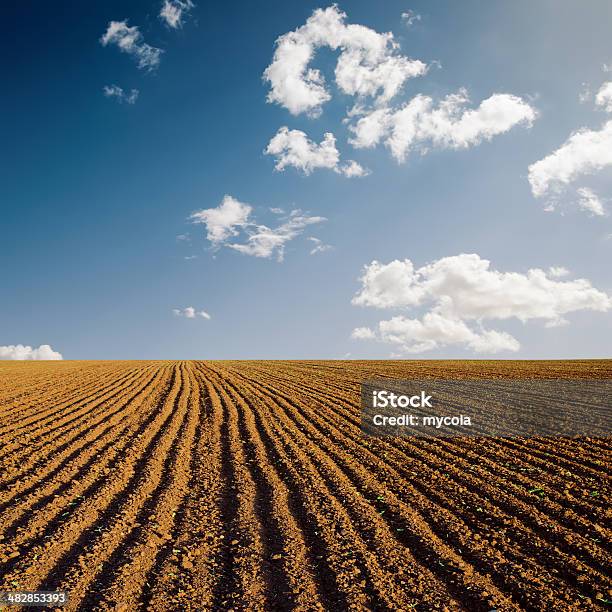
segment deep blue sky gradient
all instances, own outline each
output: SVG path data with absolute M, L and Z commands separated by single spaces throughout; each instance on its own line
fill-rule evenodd
M 351 1 L 339 3 L 351 22 L 395 33 L 404 54 L 428 62 L 438 59 L 443 67 L 408 83 L 405 96 L 421 93 L 443 96 L 465 86 L 476 104 L 496 91 L 528 97 L 541 114 L 531 130 L 519 128 L 467 151 L 435 151 L 399 166 L 384 149 L 353 151 L 341 120 L 353 100 L 339 94 L 330 78 L 334 54 L 321 52 L 317 58 L 334 95 L 318 120 L 291 116 L 285 109 L 266 103 L 267 86 L 261 81 L 278 36 L 303 24 L 320 2 L 265 1 L 237 3 L 199 2 L 181 31 L 172 31 L 160 24 L 158 2 L 20 2 L 7 4 L 3 10 L 1 123 L 2 295 L 0 302 L 0 344 L 50 344 L 68 359 L 193 358 L 317 358 L 389 356 L 389 346 L 349 339 L 355 326 L 371 325 L 387 314 L 350 305 L 362 266 L 372 260 L 412 259 L 415 265 L 462 252 L 477 252 L 499 270 L 524 272 L 531 267 L 564 266 L 605 292 L 612 293 L 610 222 L 571 212 L 564 216 L 545 213 L 528 188 L 527 166 L 557 148 L 578 126 L 597 127 L 605 119 L 577 97 L 585 81 L 596 88 L 606 77 L 600 65 L 612 61 L 612 5 L 606 0 L 585 3 L 546 1 L 460 2 Z M 333 250 L 310 257 L 304 236 L 289 243 L 284 263 L 247 257 L 231 250 L 209 251 L 202 229 L 186 220 L 193 210 L 217 206 L 226 193 L 254 206 L 259 222 L 275 222 L 267 207 L 300 208 L 329 220 L 308 232 L 335 246 Z M 609 357 L 612 334 L 609 313 L 575 313 L 567 327 L 546 330 L 541 323 L 496 323 L 492 327 L 512 332 L 522 344 L 521 352 L 506 357 Z M 262 150 L 281 125 L 304 130 L 316 142 L 332 130 L 343 158 L 354 158 L 373 172 L 366 178 L 352 181 L 324 169 L 305 177 L 290 168 L 279 174 Z M 140 28 L 147 43 L 165 49 L 159 68 L 153 73 L 140 72 L 130 57 L 98 42 L 109 21 L 126 19 Z M 112 83 L 141 90 L 136 105 L 119 104 L 101 95 L 103 86 Z M 176 318 L 171 309 L 191 305 L 212 313 L 211 321 Z M 409 30 L 399 15 L 410 8 L 424 17 Z M 457 348 L 425 354 L 420 357 L 473 357 Z M 192 242 L 178 242 L 175 235 L 189 232 Z

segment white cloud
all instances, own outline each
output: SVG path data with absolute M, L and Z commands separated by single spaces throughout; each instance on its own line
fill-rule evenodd
M 164 0 L 159 16 L 170 28 L 177 29 L 183 26 L 183 17 L 189 13 L 194 6 L 195 6 L 191 0 Z
M 175 308 L 172 312 L 176 316 L 187 318 L 189 319 L 202 318 L 209 320 L 211 319 L 211 315 L 203 310 L 196 310 L 193 306 L 189 306 L 182 309 Z
M 353 330 L 351 334 L 351 338 L 356 339 L 375 339 L 376 335 L 374 331 L 367 327 L 358 327 Z
M 600 130 L 582 129 L 572 134 L 567 141 L 551 154 L 529 166 L 529 180 L 534 197 L 543 197 L 549 195 L 557 195 L 568 185 L 579 177 L 596 173 L 607 167 L 612 165 L 612 120 L 605 123 Z
M 265 69 L 264 78 L 271 86 L 267 101 L 281 105 L 295 115 L 306 112 L 312 116 L 320 114 L 322 105 L 332 97 L 325 85 L 325 80 L 320 71 L 309 67 L 317 48 L 324 47 L 340 51 L 335 70 L 336 84 L 343 93 L 354 96 L 375 98 L 376 103 L 385 103 L 399 92 L 407 79 L 424 74 L 428 68 L 423 62 L 400 55 L 397 51 L 398 46 L 391 33 L 381 34 L 365 26 L 345 23 L 346 15 L 334 5 L 325 9 L 317 9 L 303 26 L 278 38 L 272 63 Z
M 354 160 L 349 160 L 341 165 L 335 170 L 348 178 L 369 176 L 370 172 L 367 168 L 362 167 L 359 163 Z
M 537 116 L 536 111 L 522 98 L 509 94 L 497 93 L 484 100 L 475 108 L 468 108 L 469 99 L 465 90 L 445 97 L 437 105 L 430 96 L 418 95 L 399 107 L 393 107 L 390 102 L 400 92 L 408 79 L 426 74 L 429 66 L 418 60 L 412 60 L 402 55 L 392 33 L 379 33 L 365 26 L 346 23 L 346 15 L 334 5 L 325 9 L 316 9 L 304 25 L 279 37 L 272 62 L 265 71 L 264 78 L 271 86 L 267 101 L 282 105 L 295 115 L 306 112 L 311 116 L 318 116 L 324 103 L 332 98 L 320 70 L 309 67 L 317 49 L 324 46 L 340 51 L 335 70 L 335 80 L 340 92 L 357 98 L 344 121 L 352 133 L 351 144 L 357 148 L 373 147 L 383 141 L 398 162 L 403 162 L 413 149 L 425 154 L 430 148 L 465 148 L 476 145 L 508 131 L 519 124 L 530 126 Z M 328 132 L 320 144 L 311 142 L 303 132 L 282 128 L 266 148 L 266 153 L 276 155 L 276 167 L 280 170 L 291 164 L 308 174 L 313 168 L 326 167 L 350 177 L 365 176 L 369 172 L 353 160 L 340 165 L 334 136 Z M 406 10 L 401 18 L 407 26 L 421 19 L 420 15 Z
M 516 125 L 522 124 L 529 127 L 536 118 L 536 111 L 520 97 L 508 94 L 495 94 L 481 102 L 477 108 L 465 108 L 469 101 L 466 91 L 462 89 L 457 93 L 446 96 L 435 108 L 431 96 L 417 95 L 398 109 L 380 108 L 367 113 L 349 128 L 353 135 L 349 142 L 358 148 L 370 148 L 383 141 L 398 162 L 403 162 L 411 151 L 427 152 L 430 147 L 460 149 L 476 145 L 497 135 L 507 132 Z
M 327 251 L 333 249 L 331 245 L 323 243 L 321 240 L 315 237 L 309 237 L 306 239 L 314 243 L 314 247 L 310 250 L 310 255 L 314 255 L 318 253 Z
M 450 345 L 462 345 L 476 352 L 483 353 L 496 353 L 504 350 L 517 351 L 520 347 L 518 341 L 507 333 L 493 330 L 482 330 L 478 332 L 470 329 L 463 320 L 448 317 L 436 312 L 427 312 L 421 320 L 397 316 L 379 323 L 378 337 L 382 342 L 394 345 L 403 353 L 419 353 Z
M 59 352 L 54 351 L 50 345 L 41 345 L 37 348 L 33 348 L 30 346 L 26 346 L 19 344 L 17 345 L 0 346 L 0 360 L 62 360 L 63 358 Z
M 459 344 L 477 352 L 496 352 L 500 350 L 518 350 L 519 344 L 517 340 L 505 332 L 483 329 L 482 321 L 516 319 L 524 322 L 534 319 L 543 320 L 548 327 L 565 324 L 565 314 L 581 310 L 606 311 L 612 309 L 612 297 L 592 287 L 588 280 L 557 281 L 553 279 L 565 273 L 564 269 L 554 267 L 549 273 L 537 268 L 528 270 L 526 274 L 493 270 L 489 262 L 474 254 L 462 254 L 457 256 L 442 258 L 416 270 L 409 259 L 382 264 L 376 261 L 365 266 L 360 280 L 362 287 L 352 300 L 355 305 L 399 309 L 421 306 L 428 308 L 421 319 L 398 316 L 379 322 L 376 336 L 378 340 L 398 346 L 406 353 L 419 352 L 453 344 Z
M 207 238 L 214 248 L 227 247 L 247 255 L 263 258 L 270 258 L 275 257 L 279 261 L 283 260 L 286 243 L 303 233 L 304 229 L 310 225 L 326 221 L 326 217 L 310 216 L 297 209 L 293 210 L 283 219 L 281 224 L 274 228 L 258 223 L 251 218 L 252 207 L 237 200 L 227 194 L 220 205 L 215 208 L 201 210 L 192 214 L 190 218 L 193 222 L 206 225 L 207 231 Z M 242 242 L 230 242 L 235 238 L 242 236 Z
M 421 15 L 411 10 L 407 10 L 401 14 L 401 18 L 407 28 L 411 26 L 416 22 L 421 20 Z
M 607 112 L 612 112 L 612 82 L 605 82 L 601 87 L 595 97 L 595 104 L 600 107 Z
M 414 267 L 410 259 L 401 261 L 395 260 L 387 264 L 382 264 L 377 261 L 365 266 L 360 280 L 362 284 L 362 291 L 352 299 L 352 304 L 362 306 L 370 306 L 378 308 L 387 308 L 404 307 L 417 305 L 424 299 L 425 291 L 419 284 L 414 282 L 415 274 Z
M 368 171 L 352 160 L 340 165 L 340 156 L 336 146 L 336 140 L 332 133 L 325 133 L 322 142 L 318 144 L 309 139 L 304 131 L 296 130 L 290 130 L 287 126 L 282 126 L 270 141 L 264 152 L 265 154 L 275 156 L 275 170 L 282 171 L 290 165 L 301 171 L 306 175 L 310 175 L 315 169 L 322 168 L 332 169 L 336 172 L 348 177 L 360 177 L 368 175 Z
M 112 85 L 103 87 L 103 92 L 105 97 L 114 98 L 120 103 L 125 102 L 129 104 L 134 104 L 137 100 L 139 93 L 139 89 L 133 89 L 128 93 L 123 90 L 124 89 L 114 84 Z
M 196 223 L 202 223 L 206 225 L 207 231 L 207 239 L 215 246 L 221 245 L 230 238 L 238 235 L 240 229 L 249 223 L 249 217 L 252 210 L 251 206 L 241 202 L 229 195 L 225 195 L 221 203 L 218 207 L 209 209 L 203 209 L 192 214 L 190 218 Z
M 578 189 L 577 192 L 580 198 L 578 202 L 579 208 L 588 212 L 593 216 L 605 216 L 606 212 L 603 203 L 597 194 L 591 189 L 584 187 Z
M 569 270 L 564 267 L 560 266 L 551 266 L 548 272 L 550 276 L 556 278 L 560 278 L 568 275 L 569 274 Z
M 299 130 L 290 130 L 284 125 L 270 141 L 264 152 L 268 155 L 274 155 L 276 160 L 275 169 L 282 172 L 287 166 L 293 166 L 308 175 L 316 168 L 325 168 L 334 169 L 339 163 L 339 153 L 335 145 L 335 138 L 332 133 L 325 133 L 323 140 L 319 145 L 310 140 L 304 132 Z
M 304 215 L 300 210 L 293 210 L 285 222 L 273 229 L 266 226 L 254 224 L 246 228 L 247 238 L 246 243 L 238 244 L 227 244 L 228 247 L 244 254 L 261 258 L 271 258 L 275 256 L 280 263 L 284 258 L 284 251 L 286 243 L 303 233 L 304 229 L 310 225 L 327 221 L 324 217 Z
M 127 26 L 127 20 L 123 21 L 113 21 L 109 22 L 106 32 L 100 39 L 101 45 L 115 44 L 123 52 L 133 56 L 136 61 L 140 69 L 154 70 L 159 64 L 163 50 L 151 46 L 143 41 L 143 37 L 139 30 L 138 26 Z
M 544 158 L 530 165 L 528 177 L 533 195 L 538 198 L 547 198 L 545 210 L 550 211 L 556 209 L 562 195 L 570 185 L 582 177 L 593 175 L 612 166 L 612 120 L 608 120 L 599 130 L 583 128 L 573 133 L 560 147 Z M 606 211 L 602 201 L 594 191 L 587 187 L 581 187 L 576 190 L 579 197 L 578 207 L 594 216 L 606 216 Z M 607 112 L 612 112 L 612 82 L 604 82 L 595 96 L 594 102 L 596 106 Z M 588 98 L 580 95 L 581 101 L 591 98 L 590 91 Z

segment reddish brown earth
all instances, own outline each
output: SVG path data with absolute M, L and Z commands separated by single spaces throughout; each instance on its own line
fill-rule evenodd
M 556 362 L 314 361 L 157 362 L 0 362 L 0 589 L 69 590 L 71 610 L 283 610 L 585 610 L 610 608 L 610 439 L 376 439 L 364 437 L 359 431 L 359 383 L 369 378 L 483 378 L 550 377 L 612 378 L 611 361 Z

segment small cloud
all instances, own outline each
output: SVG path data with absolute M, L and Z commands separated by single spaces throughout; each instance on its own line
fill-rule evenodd
M 174 308 L 172 312 L 175 316 L 182 317 L 190 319 L 194 319 L 200 317 L 209 320 L 211 319 L 211 315 L 205 311 L 201 310 L 197 311 L 194 307 L 190 306 L 181 309 Z
M 127 26 L 127 20 L 121 21 L 113 21 L 109 22 L 107 29 L 100 41 L 103 46 L 110 44 L 115 44 L 121 52 L 127 53 L 133 57 L 137 63 L 138 68 L 150 71 L 158 67 L 163 50 L 154 47 L 144 42 L 143 37 L 139 30 L 138 26 Z
M 544 325 L 545 328 L 555 328 L 564 327 L 568 325 L 569 325 L 569 321 L 565 318 L 559 317 L 546 322 Z
M 595 97 L 595 104 L 606 112 L 612 112 L 612 81 L 608 82 L 605 82 L 600 88 L 598 92 Z
M 187 260 L 192 260 L 197 258 L 197 256 L 195 255 L 191 255 L 189 256 L 185 256 L 184 259 Z
M 352 330 L 351 338 L 356 339 L 364 340 L 365 339 L 375 339 L 376 335 L 374 331 L 367 327 L 359 327 Z
M 276 228 L 270 228 L 264 225 L 253 224 L 245 229 L 247 236 L 246 242 L 242 244 L 227 244 L 228 247 L 247 255 L 263 258 L 271 258 L 275 256 L 278 262 L 282 262 L 284 258 L 284 251 L 286 243 L 303 233 L 307 226 L 327 221 L 325 217 L 309 216 L 296 209 L 291 212 L 287 220 Z
M 606 216 L 606 211 L 603 203 L 597 194 L 591 189 L 585 187 L 577 189 L 577 192 L 580 198 L 578 204 L 579 208 L 587 212 L 592 216 Z
M 549 269 L 549 274 L 551 277 L 558 278 L 566 276 L 569 274 L 569 270 L 564 267 L 560 266 L 551 266 Z
M 62 360 L 63 358 L 61 354 L 53 350 L 51 346 L 46 344 L 41 345 L 37 348 L 33 348 L 30 346 L 19 344 L 17 345 L 0 346 L 0 360 Z
M 407 10 L 401 14 L 401 18 L 406 27 L 410 27 L 416 22 L 422 19 L 421 15 L 411 10 Z
M 190 216 L 191 220 L 195 223 L 201 223 L 206 225 L 207 231 L 207 239 L 211 242 L 214 247 L 219 246 L 226 242 L 230 238 L 238 236 L 242 227 L 248 224 L 252 208 L 249 204 L 243 203 L 229 195 L 225 195 L 221 203 L 218 207 L 197 211 Z
M 566 190 L 581 178 L 599 173 L 612 166 L 612 120 L 608 120 L 597 130 L 582 128 L 573 132 L 561 146 L 543 158 L 531 164 L 528 169 L 528 177 L 532 193 L 537 198 L 548 198 L 546 211 L 555 210 Z M 602 201 L 590 188 L 581 187 L 576 190 L 579 196 L 578 207 L 594 216 L 606 216 L 606 211 Z M 612 82 L 604 82 L 594 97 L 595 106 L 608 113 L 612 112 Z M 580 101 L 592 100 L 591 91 L 580 94 Z
M 307 226 L 327 221 L 325 217 L 310 216 L 297 209 L 291 211 L 281 224 L 273 228 L 257 223 L 252 217 L 252 206 L 241 202 L 231 196 L 226 195 L 218 207 L 197 211 L 191 215 L 190 219 L 195 223 L 201 223 L 206 226 L 207 238 L 215 249 L 225 246 L 246 255 L 262 258 L 269 258 L 276 257 L 277 261 L 283 261 L 285 247 L 287 243 L 303 233 Z M 242 242 L 232 242 L 239 237 Z
M 582 129 L 573 133 L 564 144 L 547 156 L 529 166 L 529 180 L 533 196 L 540 198 L 550 194 L 557 195 L 571 183 L 581 176 L 592 175 L 612 165 L 612 121 L 607 121 L 600 130 Z
M 285 213 L 284 209 L 276 207 L 271 207 L 273 208 L 269 208 L 270 212 L 274 213 L 272 214 L 276 214 L 280 215 Z
M 322 141 L 318 144 L 307 137 L 306 133 L 300 130 L 290 130 L 287 126 L 282 126 L 270 141 L 263 153 L 275 157 L 275 170 L 284 171 L 286 167 L 293 167 L 301 171 L 308 176 L 316 169 L 323 168 L 330 169 L 349 178 L 366 176 L 369 172 L 363 168 L 355 160 L 350 160 L 340 165 L 340 156 L 334 135 L 330 132 L 325 133 Z
M 583 104 L 592 100 L 593 95 L 588 83 L 582 83 L 582 89 L 579 93 L 579 103 Z
M 125 103 L 132 105 L 137 101 L 139 94 L 139 89 L 132 89 L 128 94 L 122 88 L 118 86 L 113 84 L 113 85 L 103 87 L 103 92 L 105 97 L 116 99 L 119 103 L 127 102 Z
M 342 174 L 348 178 L 359 177 L 364 177 L 369 175 L 370 171 L 366 168 L 362 167 L 359 163 L 353 160 L 349 160 L 349 161 L 339 166 L 336 171 Z
M 182 27 L 183 23 L 183 19 L 191 10 L 195 6 L 191 0 L 164 0 L 159 16 L 170 28 L 177 29 Z
M 314 243 L 314 248 L 310 251 L 310 255 L 314 255 L 314 254 L 327 251 L 333 249 L 331 245 L 323 243 L 321 240 L 315 237 L 309 237 L 306 239 Z
M 185 234 L 180 234 L 176 236 L 176 240 L 180 242 L 190 242 L 191 238 L 189 234 L 187 233 L 183 233 Z

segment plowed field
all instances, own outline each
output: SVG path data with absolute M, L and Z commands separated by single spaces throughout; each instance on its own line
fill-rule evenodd
M 359 427 L 359 382 L 374 377 L 514 378 L 519 377 L 612 378 L 612 362 L 421 362 L 401 361 L 67 362 L 0 362 L 0 590 L 69 590 L 69 610 L 283 610 L 551 610 L 610 609 L 610 445 L 607 439 L 375 439 L 362 436 Z

